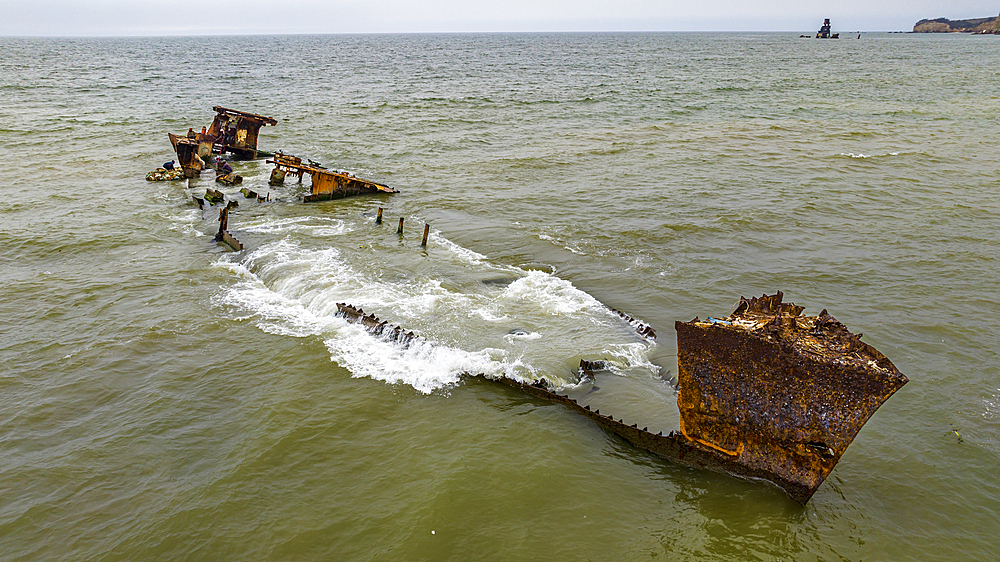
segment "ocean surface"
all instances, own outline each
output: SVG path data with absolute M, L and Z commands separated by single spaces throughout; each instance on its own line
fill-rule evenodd
M 786 34 L 635 34 L 280 35 L 275 37 L 0 39 L 0 560 L 945 560 L 997 560 L 1000 533 L 1000 246 L 1000 37 L 871 33 L 824 42 Z M 825 308 L 892 360 L 910 381 L 875 414 L 807 506 L 801 507 L 771 485 L 680 467 L 630 446 L 568 410 L 465 373 L 548 379 L 627 422 L 665 431 L 677 428 L 675 320 L 728 315 L 740 298 L 778 291 L 813 315 Z M 270 188 L 265 160 L 233 163 L 244 185 L 270 198 L 260 203 L 223 187 L 238 204 L 228 229 L 246 248 L 236 253 L 216 244 L 217 209 L 200 210 L 192 199 L 217 186 L 212 171 L 188 182 L 146 182 L 146 173 L 174 158 L 167 135 L 210 124 L 216 104 L 277 118 L 261 131 L 260 149 L 290 153 L 393 186 L 400 193 L 303 204 L 310 180 Z M 337 302 L 351 303 L 424 336 L 417 346 L 391 345 L 334 316 Z M 581 359 L 608 359 L 612 370 L 582 384 L 575 370 Z M 640 337 L 606 307 L 624 311 L 657 330 L 655 342 Z M 432 232 L 426 248 L 419 247 L 423 224 Z

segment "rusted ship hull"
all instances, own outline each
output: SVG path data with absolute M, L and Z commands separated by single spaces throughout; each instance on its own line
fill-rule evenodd
M 341 173 L 327 173 L 321 172 L 313 174 L 312 192 L 304 197 L 304 202 L 310 202 L 328 200 L 363 194 L 388 193 L 397 193 L 395 189 L 371 181 Z
M 815 486 L 805 485 L 798 481 L 789 480 L 766 470 L 744 464 L 711 448 L 702 446 L 678 432 L 671 432 L 667 434 L 649 432 L 646 427 L 639 428 L 637 424 L 628 424 L 625 420 L 593 410 L 569 397 L 550 390 L 544 385 L 522 383 L 509 378 L 489 378 L 486 379 L 519 390 L 533 396 L 561 404 L 592 421 L 606 431 L 619 437 L 635 447 L 649 452 L 674 463 L 698 469 L 702 469 L 747 479 L 754 479 L 769 482 L 786 492 L 792 499 L 801 504 L 807 503 L 818 487 L 819 481 Z
M 802 307 L 782 302 L 782 293 L 742 301 L 738 309 L 728 318 L 677 322 L 679 381 L 678 405 L 681 415 L 681 434 L 698 445 L 714 451 L 732 463 L 751 468 L 787 490 L 791 486 L 801 491 L 791 494 L 804 503 L 823 482 L 870 416 L 908 380 L 886 357 L 852 333 L 824 310 L 816 317 L 801 317 Z
M 557 392 L 543 379 L 530 384 L 508 378 L 488 379 L 539 398 L 560 403 L 637 447 L 681 465 L 773 483 L 800 504 L 806 504 L 829 474 L 860 429 L 880 405 L 908 381 L 890 361 L 824 311 L 818 317 L 800 317 L 803 308 L 782 302 L 781 292 L 758 299 L 741 299 L 741 304 L 729 318 L 677 322 L 681 428 L 664 436 L 595 410 Z M 362 324 L 369 332 L 406 344 L 419 337 L 342 302 L 337 313 L 350 322 Z M 636 330 L 646 338 L 653 330 L 642 324 Z M 581 370 L 586 372 L 592 365 L 582 360 Z

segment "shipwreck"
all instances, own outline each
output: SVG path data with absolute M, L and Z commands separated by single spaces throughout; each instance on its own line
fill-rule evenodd
M 266 162 L 275 164 L 270 176 L 269 184 L 273 186 L 283 184 L 287 175 L 297 176 L 300 184 L 304 174 L 309 174 L 311 178 L 311 192 L 303 198 L 305 202 L 320 201 L 341 198 L 354 195 L 377 193 L 398 193 L 396 189 L 376 182 L 354 176 L 346 172 L 335 171 L 327 169 L 315 164 L 303 164 L 301 158 L 283 154 L 279 152 Z
M 215 106 L 216 115 L 207 131 L 207 135 L 213 142 L 215 146 L 215 152 L 219 154 L 230 153 L 239 159 L 248 160 L 256 159 L 261 151 L 256 148 L 260 129 L 266 125 L 276 126 L 277 121 L 273 118 L 251 113 Z
M 784 302 L 780 291 L 773 295 L 741 300 L 735 311 L 726 317 L 676 323 L 679 371 L 677 404 L 681 418 L 680 428 L 665 435 L 590 408 L 563 394 L 544 379 L 525 381 L 504 377 L 488 379 L 542 399 L 560 403 L 636 447 L 681 465 L 772 483 L 804 506 L 826 479 L 856 435 L 881 404 L 908 381 L 887 358 L 823 310 L 817 317 L 802 316 L 803 307 Z M 349 304 L 339 303 L 338 315 L 380 337 L 406 345 L 421 336 L 379 319 Z M 645 324 L 619 313 L 642 336 L 655 338 L 655 332 Z M 581 361 L 579 375 L 586 378 L 602 367 L 601 362 Z
M 270 156 L 271 153 L 257 150 L 259 131 L 265 125 L 277 125 L 276 119 L 256 114 L 215 106 L 216 115 L 212 123 L 207 129 L 203 127 L 203 132 L 196 132 L 192 129 L 184 136 L 167 133 L 185 177 L 189 178 L 198 177 L 213 154 L 221 155 L 229 153 L 242 160 L 256 159 L 260 155 Z
M 823 24 L 820 29 L 816 34 L 816 38 L 825 39 L 839 39 L 839 33 L 831 33 L 831 23 L 829 18 L 826 18 Z

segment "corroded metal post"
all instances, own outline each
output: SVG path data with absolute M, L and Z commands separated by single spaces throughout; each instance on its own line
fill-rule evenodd
M 382 223 L 382 219 L 383 209 L 382 207 L 379 207 L 377 213 L 376 220 L 376 224 L 380 224 Z
M 429 224 L 425 223 L 425 227 L 424 227 L 421 245 L 422 247 L 426 247 L 429 233 Z
M 403 232 L 403 228 L 404 218 L 400 217 L 397 230 L 396 232 L 401 235 Z
M 219 218 L 220 226 L 218 233 L 215 237 L 215 241 L 219 243 L 223 243 L 229 246 L 235 251 L 239 251 L 243 249 L 242 244 L 229 234 L 228 230 L 229 207 L 227 206 L 220 209 L 220 214 Z

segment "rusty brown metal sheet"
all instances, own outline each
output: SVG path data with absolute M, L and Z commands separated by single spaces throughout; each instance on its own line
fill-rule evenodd
M 635 446 L 679 464 L 772 483 L 803 505 L 812 497 L 866 421 L 883 402 L 908 381 L 889 360 L 823 310 L 817 317 L 801 317 L 802 307 L 782 302 L 782 293 L 741 301 L 735 312 L 726 318 L 676 322 L 678 339 L 680 431 L 654 434 L 620 418 L 594 411 L 551 388 L 544 378 L 531 383 L 501 377 L 487 379 L 568 407 Z M 344 303 L 338 304 L 338 315 L 375 333 L 407 344 L 419 337 Z M 644 337 L 656 337 L 651 327 L 615 310 Z M 603 367 L 601 362 L 580 361 L 580 371 L 587 377 Z
M 168 133 L 168 137 L 177 154 L 178 162 L 184 171 L 185 177 L 189 178 L 198 177 L 204 166 L 204 162 L 198 155 L 198 142 L 181 136 Z
M 859 431 L 879 406 L 908 381 L 886 357 L 852 333 L 824 310 L 816 317 L 800 317 L 804 307 L 782 302 L 783 293 L 748 300 L 743 298 L 735 312 L 726 318 L 676 322 L 679 375 L 678 407 L 681 415 L 681 435 L 731 464 L 740 465 L 779 485 L 804 504 L 829 474 Z
M 213 110 L 218 114 L 222 114 L 232 116 L 237 116 L 252 121 L 258 122 L 264 125 L 277 125 L 277 120 L 272 118 L 253 113 L 236 110 L 218 106 L 213 106 Z

